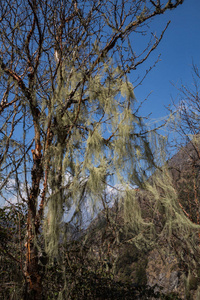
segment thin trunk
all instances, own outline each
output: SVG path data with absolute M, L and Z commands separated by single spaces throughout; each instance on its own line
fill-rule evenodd
M 26 272 L 25 274 L 29 289 L 28 293 L 30 298 L 29 299 L 39 300 L 42 299 L 42 279 L 39 271 L 38 258 L 38 252 L 36 247 L 34 243 L 34 238 L 35 240 L 38 236 L 34 233 L 32 217 L 32 212 L 30 208 L 29 209 L 28 213 L 27 226 L 27 233 L 28 235 L 26 247 L 27 247 L 26 256 Z
M 35 150 L 32 150 L 33 157 L 32 178 L 32 186 L 30 194 L 28 200 L 28 208 L 27 227 L 27 231 L 26 254 L 26 266 L 25 275 L 29 288 L 30 295 L 30 299 L 38 300 L 42 299 L 42 278 L 38 262 L 38 250 L 35 243 L 37 240 L 39 232 L 38 226 L 36 226 L 37 222 L 37 198 L 38 200 L 40 182 L 43 175 L 43 171 L 41 163 L 42 154 L 41 153 L 41 146 L 39 141 L 39 144 L 37 139 L 36 142 L 36 146 Z

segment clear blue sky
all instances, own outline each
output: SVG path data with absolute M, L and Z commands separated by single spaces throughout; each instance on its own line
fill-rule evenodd
M 135 94 L 138 101 L 143 100 L 151 91 L 152 93 L 147 101 L 143 106 L 141 112 L 146 115 L 152 111 L 152 118 L 159 118 L 167 115 L 167 110 L 163 107 L 168 105 L 172 102 L 172 98 L 178 102 L 178 90 L 169 82 L 171 82 L 179 88 L 182 82 L 192 88 L 192 62 L 200 66 L 200 0 L 185 0 L 183 4 L 176 9 L 158 17 L 151 25 L 151 29 L 156 31 L 158 33 L 164 28 L 168 20 L 172 20 L 161 42 L 156 51 L 152 54 L 150 59 L 146 65 L 140 69 L 144 71 L 157 57 L 161 53 L 161 60 L 157 65 L 150 73 L 142 85 L 135 90 Z

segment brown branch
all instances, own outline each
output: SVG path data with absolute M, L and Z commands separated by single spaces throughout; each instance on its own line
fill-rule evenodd
M 5 254 L 20 265 L 21 268 L 21 262 L 10 253 L 4 248 L 3 249 L 0 245 L 0 250 L 3 251 L 1 252 Z
M 39 44 L 37 56 L 35 60 L 35 64 L 34 68 L 31 73 L 31 75 L 35 75 L 39 65 L 39 61 L 41 56 L 42 51 L 43 37 L 40 26 L 38 18 L 38 17 L 36 12 L 37 8 L 36 4 L 37 5 L 35 0 L 33 0 L 33 2 L 32 4 L 30 0 L 28 0 L 30 6 L 34 15 L 34 19 L 32 27 L 34 30 L 35 26 L 35 22 L 36 23 L 39 35 Z M 32 30 L 31 33 L 30 38 L 33 32 Z
M 143 63 L 145 61 L 146 61 L 149 56 L 153 50 L 155 50 L 158 45 L 162 39 L 164 34 L 168 27 L 171 22 L 172 21 L 168 21 L 168 22 L 164 30 L 163 30 L 161 35 L 159 39 L 158 38 L 152 47 L 143 59 L 142 59 L 135 64 L 134 67 L 135 68 L 139 65 Z
M 18 86 L 20 87 L 26 98 L 30 100 L 31 101 L 32 101 L 32 97 L 28 89 L 20 76 L 15 72 L 11 69 L 9 67 L 8 69 L 6 65 L 3 61 L 1 57 L 0 60 L 0 66 L 3 71 L 8 75 L 12 77 L 15 82 L 17 82 Z
M 17 113 L 17 109 L 18 108 L 14 107 L 14 114 L 13 116 L 11 128 L 9 136 L 8 135 L 5 147 L 5 150 L 3 154 L 0 159 L 0 166 L 4 160 L 4 158 L 5 158 L 9 148 L 10 140 L 13 134 L 15 127 L 15 125 L 19 122 L 21 118 L 17 121 L 17 123 L 15 122 L 15 118 Z
M 18 169 L 21 164 L 22 160 L 23 162 L 24 156 L 24 154 L 18 161 L 18 163 L 13 170 L 12 168 L 11 170 L 7 175 L 4 181 L 4 182 L 1 183 L 0 187 L 0 191 L 1 191 L 7 182 L 9 178 L 11 175 L 12 174 Z M 32 148 L 33 141 L 27 150 L 27 152 L 30 151 L 31 146 Z
M 190 214 L 188 213 L 187 212 L 184 208 L 182 204 L 178 201 L 179 205 L 186 216 L 191 220 Z
M 148 20 L 151 19 L 157 15 L 163 14 L 168 8 L 166 5 L 164 8 L 160 8 L 159 10 L 155 9 L 154 12 L 149 15 L 143 17 L 130 23 L 123 31 L 122 27 L 125 21 L 125 18 L 122 22 L 120 26 L 117 30 L 118 32 L 113 35 L 110 40 L 102 50 L 90 68 L 85 74 L 84 78 L 81 80 L 86 80 L 87 77 L 91 75 L 94 70 L 94 69 L 102 59 L 104 57 L 105 57 L 110 50 L 113 49 L 119 39 L 124 37 L 133 30 Z M 170 23 L 170 21 L 169 21 L 166 26 L 161 35 L 159 39 L 156 40 L 156 41 L 145 57 L 135 64 L 133 68 L 135 69 L 138 65 L 142 64 L 149 56 L 153 50 L 155 50 L 158 45 L 162 39 L 165 32 Z M 71 101 L 77 90 L 80 86 L 81 85 L 81 81 L 80 81 L 79 81 L 76 87 L 70 94 L 68 97 L 66 106 L 64 107 L 63 112 L 70 105 Z M 175 8 L 180 4 L 182 4 L 183 0 L 177 0 L 175 4 L 173 4 L 170 8 Z M 129 69 L 130 71 L 130 66 Z
M 50 158 L 48 158 L 48 160 L 46 164 L 45 173 L 45 177 L 43 185 L 43 190 L 41 195 L 41 199 L 38 213 L 37 213 L 35 225 L 36 227 L 36 232 L 38 231 L 40 224 L 41 219 L 43 214 L 44 208 L 45 198 L 47 187 L 48 180 L 49 166 Z M 53 135 L 51 131 L 51 120 L 48 125 L 46 141 L 45 152 L 45 154 L 48 150 L 50 145 L 53 138 Z
M 78 118 L 80 111 L 80 109 L 82 101 L 82 97 L 84 90 L 84 81 L 83 84 L 82 90 L 80 96 L 79 102 L 78 104 L 78 108 L 74 119 L 73 122 L 70 127 L 66 134 L 66 137 L 65 138 L 70 135 L 70 133 L 73 128 L 76 124 L 76 122 Z M 69 141 L 69 138 L 68 139 Z M 68 144 L 68 141 L 67 142 Z
M 31 37 L 33 34 L 35 27 L 36 20 L 35 18 L 35 14 L 34 16 L 32 26 L 27 36 L 25 44 L 25 48 L 28 58 L 28 64 L 30 68 L 30 73 L 33 73 L 32 59 L 31 58 L 29 47 Z

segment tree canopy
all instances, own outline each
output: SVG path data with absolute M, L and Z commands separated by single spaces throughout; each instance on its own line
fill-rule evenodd
M 148 131 L 139 112 L 139 106 L 136 102 L 132 77 L 139 66 L 145 62 L 160 42 L 169 22 L 160 35 L 150 34 L 150 39 L 137 54 L 134 48 L 137 34 L 143 34 L 148 30 L 150 21 L 157 16 L 182 4 L 182 0 L 155 1 L 149 0 L 80 1 L 14 0 L 9 1 L 3 0 L 0 4 L 0 92 L 1 98 L 0 111 L 1 157 L 0 155 L 1 196 L 7 199 L 10 192 L 16 192 L 18 201 L 23 202 L 27 208 L 26 251 L 25 278 L 36 299 L 40 299 L 42 294 L 42 277 L 38 268 L 38 241 L 43 232 L 45 237 L 45 249 L 49 255 L 56 255 L 60 236 L 60 226 L 65 212 L 68 221 L 79 222 L 84 208 L 89 203 L 93 208 L 98 201 L 102 201 L 102 195 L 108 183 L 119 182 L 126 187 L 130 184 L 140 186 L 149 170 L 155 166 L 153 152 L 148 139 Z M 10 185 L 15 187 L 10 189 Z

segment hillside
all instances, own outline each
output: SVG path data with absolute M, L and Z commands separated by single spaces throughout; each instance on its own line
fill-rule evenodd
M 166 188 L 173 192 L 175 199 L 170 199 L 180 210 L 182 217 L 194 224 L 198 224 L 199 216 L 198 200 L 199 196 L 199 163 L 198 148 L 196 144 L 190 142 L 168 161 L 162 170 L 158 170 L 147 182 L 156 187 L 157 195 L 149 189 L 142 189 L 132 190 L 132 206 L 126 206 L 122 199 L 117 201 L 117 195 L 113 193 L 113 207 L 106 206 L 91 223 L 88 228 L 82 231 L 78 228 L 66 223 L 62 229 L 67 233 L 66 238 L 60 245 L 58 256 L 53 259 L 48 259 L 42 249 L 42 241 L 40 247 L 40 268 L 44 274 L 43 283 L 46 299 L 51 298 L 53 294 L 56 300 L 62 292 L 66 299 L 114 299 L 137 299 L 141 300 L 152 299 L 199 299 L 200 274 L 199 255 L 199 238 L 197 230 L 183 231 L 167 228 L 167 220 L 166 216 L 168 203 L 164 203 Z M 1 293 L 2 299 L 7 299 L 8 292 L 11 288 L 16 297 L 23 292 L 22 287 L 23 277 L 17 261 L 13 261 L 11 257 L 2 252 L 0 258 L 2 262 L 0 272 L 5 275 L 1 278 Z M 24 254 L 20 248 L 16 248 L 16 242 L 19 244 L 17 232 L 17 228 L 6 223 L 2 223 L 2 239 L 1 244 L 8 252 L 15 253 L 17 258 Z M 145 224 L 151 224 L 155 227 L 143 227 L 143 231 L 132 224 L 136 215 L 132 215 L 135 203 L 139 204 L 142 218 Z M 14 210 L 12 216 L 9 212 L 5 213 L 2 209 L 2 219 L 16 221 L 19 227 L 18 215 Z M 3 235 L 10 226 L 12 235 Z M 21 229 L 24 225 L 25 219 L 21 219 Z M 156 198 L 163 197 L 160 203 Z M 147 229 L 151 228 L 151 232 Z
M 134 235 L 136 232 L 126 226 L 124 219 L 124 210 L 120 203 L 116 203 L 113 207 L 103 210 L 91 224 L 85 236 L 84 245 L 88 249 L 86 256 L 90 266 L 94 266 L 95 270 L 103 270 L 108 274 L 112 274 L 114 280 L 123 284 L 133 284 L 136 286 L 151 287 L 155 292 L 159 292 L 163 294 L 167 297 L 173 294 L 173 299 L 179 298 L 184 299 L 199 299 L 198 287 L 200 282 L 199 274 L 198 255 L 198 245 L 194 243 L 198 243 L 198 237 L 191 237 L 187 244 L 184 242 L 186 237 L 176 236 L 176 231 L 172 232 L 171 243 L 165 235 L 159 234 L 162 230 L 162 216 L 155 215 L 149 207 L 148 191 L 134 191 L 140 202 L 143 217 L 147 220 L 153 218 L 156 225 L 158 240 L 151 245 L 147 243 L 139 247 L 135 244 Z M 168 161 L 166 167 L 171 177 L 175 191 L 177 195 L 177 204 L 183 213 L 183 215 L 195 224 L 198 224 L 199 218 L 199 209 L 198 205 L 199 193 L 199 172 L 200 162 L 196 144 L 191 142 L 184 147 Z M 189 266 L 195 265 L 192 271 Z M 161 299 L 163 296 L 157 296 Z

